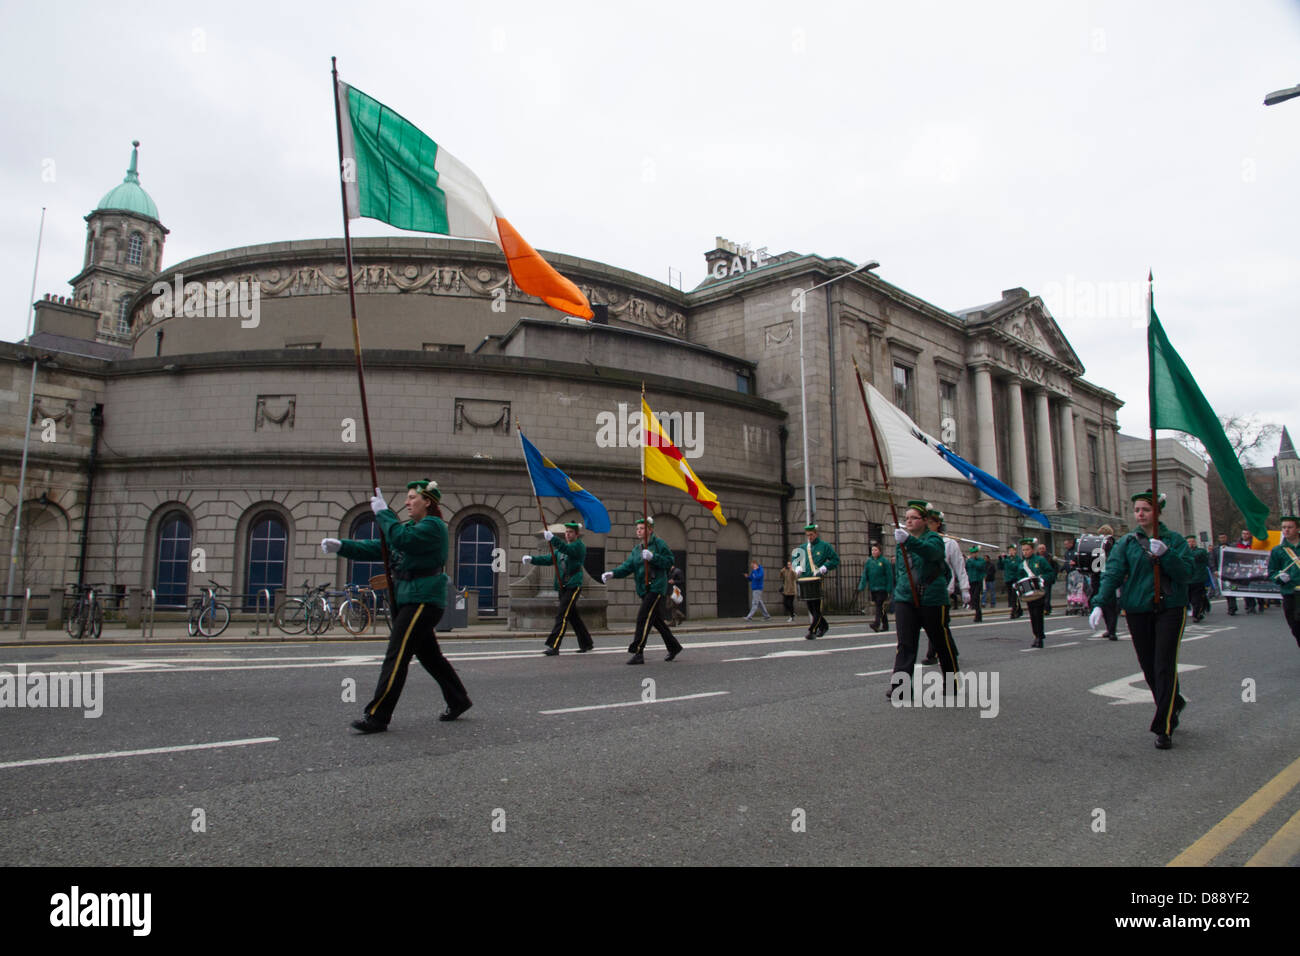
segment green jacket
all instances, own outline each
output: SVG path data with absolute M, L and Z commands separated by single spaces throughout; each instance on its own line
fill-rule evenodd
M 882 557 L 878 559 L 870 558 L 866 560 L 858 586 L 858 591 L 892 591 L 894 587 L 895 568 L 890 560 Z
M 1017 569 L 1020 563 L 1019 557 L 1011 557 L 1004 555 L 998 559 L 997 564 L 1002 573 L 1005 584 L 1009 585 L 1015 581 L 1019 575 Z
M 396 581 L 395 605 L 426 603 L 441 608 L 446 607 L 449 576 L 443 571 L 449 549 L 446 523 L 430 514 L 418 522 L 400 522 L 390 508 L 375 515 L 382 537 L 388 542 Z M 343 539 L 339 553 L 340 557 L 366 561 L 383 560 L 380 539 L 357 541 Z
M 1009 568 L 1006 577 L 1008 585 L 1033 576 L 1043 577 L 1045 585 L 1050 585 L 1054 579 L 1054 570 L 1050 560 L 1044 556 L 1035 554 L 1026 559 L 1016 559 Z
M 1300 579 L 1300 566 L 1293 562 L 1291 557 L 1286 551 L 1289 547 L 1300 559 L 1300 544 L 1292 545 L 1284 538 L 1279 546 L 1272 549 L 1269 560 L 1268 571 L 1270 578 L 1276 580 L 1276 575 L 1284 571 L 1290 575 L 1290 580 L 1284 583 L 1278 581 L 1283 596 L 1296 594 L 1297 584 Z
M 1188 548 L 1194 563 L 1194 577 L 1190 583 L 1195 584 L 1205 584 L 1207 580 L 1210 558 L 1209 553 L 1205 548 L 1196 547 L 1194 548 Z
M 829 543 L 819 537 L 811 546 L 811 566 L 809 566 L 810 547 L 807 542 L 795 548 L 791 555 L 792 566 L 799 576 L 808 576 L 815 575 L 821 566 L 826 566 L 828 571 L 837 569 L 839 562 L 838 555 Z
M 586 551 L 585 543 L 579 538 L 571 543 L 558 536 L 551 541 L 558 562 L 553 561 L 549 548 L 545 553 L 532 556 L 532 563 L 541 566 L 549 566 L 556 563 L 555 581 L 557 590 L 569 587 L 581 587 L 583 582 L 583 574 Z
M 910 536 L 898 547 L 906 549 L 911 561 L 912 574 L 916 579 L 921 592 L 921 606 L 947 606 L 949 602 L 943 538 L 935 532 L 927 530 L 920 536 Z M 898 570 L 895 576 L 894 602 L 912 603 L 912 591 L 903 557 L 899 556 L 897 564 Z
M 632 576 L 635 582 L 637 597 L 644 597 L 648 592 L 664 595 L 669 591 L 667 571 L 673 566 L 675 559 L 672 551 L 662 539 L 652 535 L 647 545 L 636 544 L 625 561 L 612 570 L 613 577 L 618 578 Z M 641 556 L 642 549 L 652 551 L 652 557 L 649 562 L 650 570 L 650 583 L 648 589 L 645 580 L 645 563 Z
M 1127 612 L 1148 613 L 1154 610 L 1153 560 L 1145 547 L 1131 531 L 1117 541 L 1107 557 L 1098 592 L 1092 598 L 1091 607 L 1100 607 L 1114 599 L 1116 590 L 1122 588 L 1120 607 Z M 1165 608 L 1184 607 L 1188 604 L 1188 584 L 1195 578 L 1195 565 L 1184 538 L 1160 523 L 1157 536 L 1168 546 L 1168 550 L 1158 558 Z
M 1041 569 L 1034 572 L 1043 577 L 1048 587 L 1051 587 L 1056 582 L 1058 575 L 1057 564 L 1054 558 L 1050 556 L 1033 555 L 1040 560 L 1038 567 Z
M 966 568 L 968 579 L 971 584 L 980 583 L 982 584 L 990 569 L 989 561 L 981 556 L 966 559 Z

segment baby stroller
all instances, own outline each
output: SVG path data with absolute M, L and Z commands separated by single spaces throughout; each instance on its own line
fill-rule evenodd
M 1091 595 L 1091 583 L 1088 576 L 1077 570 L 1072 570 L 1067 577 L 1067 614 L 1087 614 Z

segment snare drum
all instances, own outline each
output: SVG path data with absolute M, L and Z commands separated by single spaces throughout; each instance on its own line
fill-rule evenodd
M 1014 588 L 1021 599 L 1027 602 L 1041 599 L 1045 596 L 1046 588 L 1044 579 L 1040 576 L 1031 576 L 1014 583 Z
M 821 599 L 821 592 L 822 580 L 820 576 L 797 577 L 798 598 L 807 601 L 817 600 Z

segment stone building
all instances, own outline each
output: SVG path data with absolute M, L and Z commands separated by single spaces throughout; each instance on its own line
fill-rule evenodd
M 700 477 L 721 500 L 726 527 L 679 491 L 650 484 L 648 506 L 685 570 L 690 611 L 697 618 L 745 613 L 747 558 L 778 568 L 801 536 L 805 510 L 799 342 L 807 381 L 809 472 L 815 518 L 846 561 L 839 592 L 851 592 L 868 543 L 891 520 L 855 383 L 852 363 L 917 421 L 1049 514 L 1056 530 L 1073 532 L 1123 513 L 1114 395 L 1083 380 L 1083 368 L 1040 298 L 1014 288 L 992 304 L 950 313 L 842 261 L 792 252 L 766 258 L 722 241 L 706 255 L 710 278 L 689 292 L 593 261 L 548 252 L 546 259 L 583 289 L 598 314 L 593 324 L 562 318 L 515 288 L 495 247 L 446 237 L 355 240 L 355 279 L 370 412 L 381 484 L 394 499 L 413 476 L 437 478 L 453 543 L 449 571 L 458 585 L 478 588 L 482 613 L 504 612 L 524 553 L 539 550 L 537 509 L 523 466 L 516 423 L 547 456 L 606 503 L 614 523 L 609 535 L 587 534 L 590 571 L 619 562 L 632 546 L 631 522 L 643 510 L 638 449 L 626 440 L 642 391 Z M 341 240 L 282 242 L 222 251 L 161 269 L 165 229 L 139 179 L 134 151 L 128 176 L 88 217 L 87 261 L 69 297 L 38 301 L 35 334 L 25 343 L 0 345 L 0 380 L 10 408 L 0 428 L 0 477 L 11 537 L 34 357 L 38 363 L 24 499 L 22 580 L 48 590 L 83 580 L 150 590 L 173 604 L 211 578 L 241 595 L 373 573 L 320 555 L 318 539 L 369 534 L 368 471 Z M 957 479 L 913 481 L 893 488 L 897 501 L 924 495 L 948 512 L 951 533 L 1000 545 L 1041 529 Z M 629 619 L 635 608 L 626 582 L 609 587 L 610 619 Z M 803 316 L 793 311 L 796 291 L 841 277 L 805 299 Z M 549 521 L 571 518 L 560 501 L 547 500 Z
M 1212 528 L 1209 488 L 1207 480 L 1208 468 L 1206 462 L 1175 438 L 1156 438 L 1156 472 L 1159 492 L 1166 496 L 1166 504 L 1160 520 L 1172 530 L 1195 537 L 1205 546 L 1214 545 L 1218 532 L 1228 530 L 1223 528 Z M 1151 488 L 1151 451 L 1149 439 L 1119 434 L 1125 499 L 1127 503 L 1133 495 Z M 1115 525 L 1116 531 L 1132 529 L 1133 521 L 1131 509 L 1120 525 Z M 1235 532 L 1227 532 L 1235 539 Z
M 1288 431 L 1284 425 L 1282 431 L 1278 454 L 1274 456 L 1273 463 L 1276 475 L 1276 486 L 1280 514 L 1300 515 L 1300 462 Z

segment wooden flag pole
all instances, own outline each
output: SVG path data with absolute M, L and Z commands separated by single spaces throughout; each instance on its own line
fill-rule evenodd
M 855 355 L 852 359 L 854 365 L 857 382 L 871 432 L 877 461 L 888 498 L 895 527 L 900 526 L 896 507 L 890 487 L 884 458 L 881 453 L 877 433 L 860 372 Z M 903 555 L 904 561 L 914 606 L 919 609 L 919 596 L 908 553 L 905 547 L 899 545 L 898 549 Z
M 341 123 L 341 106 L 338 93 L 338 76 L 335 57 L 331 57 L 339 162 L 339 169 L 348 289 L 355 357 L 372 489 L 379 493 L 379 482 L 373 446 L 356 307 L 352 252 L 346 194 L 346 173 L 344 169 L 343 143 Z M 387 543 L 381 531 L 379 535 L 383 560 L 389 587 L 389 600 L 392 605 L 395 619 L 395 580 L 393 575 L 391 557 Z
M 1153 273 L 1149 268 L 1148 283 L 1148 377 L 1150 437 L 1150 445 L 1152 506 L 1155 518 L 1154 530 L 1158 538 L 1161 511 L 1159 502 L 1157 460 L 1156 431 L 1154 425 L 1155 409 L 1154 357 L 1152 346 L 1150 317 L 1153 312 Z M 1159 558 L 1153 563 L 1153 611 L 1161 611 L 1161 579 Z
M 645 470 L 646 443 L 650 433 L 648 422 L 642 421 L 642 436 L 640 457 L 643 492 L 643 518 L 648 519 L 648 501 L 647 482 Z M 649 562 L 643 561 L 645 578 L 645 585 L 648 591 L 650 584 L 650 569 Z M 646 537 L 642 543 L 643 549 L 648 549 L 650 537 L 650 525 L 647 523 L 642 526 L 646 528 Z M 647 407 L 645 400 L 645 384 L 642 380 L 641 387 L 642 409 Z
M 541 521 L 545 530 L 547 523 L 542 506 L 525 453 L 525 467 L 530 479 L 530 483 L 538 508 Z M 548 541 L 555 570 L 558 582 L 559 575 L 558 560 L 553 541 Z M 520 438 L 521 452 L 523 452 L 523 433 L 516 418 L 515 427 Z

